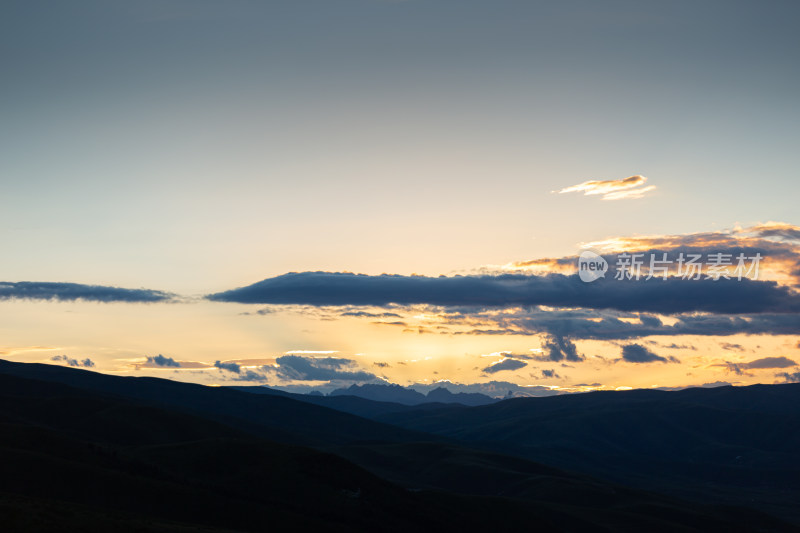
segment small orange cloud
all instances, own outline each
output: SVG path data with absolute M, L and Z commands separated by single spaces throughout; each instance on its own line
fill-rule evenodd
M 639 175 L 634 175 L 623 179 L 615 180 L 591 180 L 556 191 L 560 194 L 574 192 L 582 192 L 586 195 L 602 195 L 602 200 L 634 199 L 640 198 L 646 193 L 655 189 L 655 185 L 643 186 L 647 179 L 646 177 Z

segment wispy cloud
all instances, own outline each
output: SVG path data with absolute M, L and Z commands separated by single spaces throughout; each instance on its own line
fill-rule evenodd
M 285 352 L 286 355 L 331 355 L 339 352 L 336 350 L 312 350 L 299 349 L 295 350 L 290 350 Z
M 130 360 L 130 366 L 137 370 L 141 370 L 142 368 L 155 369 L 203 369 L 213 367 L 210 364 L 196 361 L 185 361 L 179 360 L 159 354 L 155 356 L 148 356 L 141 358 Z
M 748 362 L 741 363 L 727 362 L 711 366 L 724 366 L 730 371 L 738 375 L 750 375 L 745 371 L 749 370 L 770 369 L 776 369 L 789 368 L 797 366 L 797 362 L 783 356 L 777 357 L 767 357 L 758 359 Z
M 0 282 L 0 300 L 20 299 L 33 300 L 73 301 L 79 300 L 101 302 L 160 302 L 171 301 L 175 299 L 175 294 L 149 289 L 130 289 L 117 287 L 58 282 L 27 282 Z
M 800 372 L 791 373 L 785 372 L 776 374 L 776 378 L 777 377 L 783 378 L 785 383 L 800 383 Z
M 776 237 L 788 240 L 800 241 L 800 227 L 782 222 L 767 222 L 752 227 L 745 230 L 739 230 L 742 232 L 749 232 L 762 237 Z
M 713 336 L 727 336 L 740 334 L 755 335 L 800 335 L 800 322 L 795 314 L 725 315 L 691 313 L 673 315 L 674 323 L 668 324 L 662 323 L 658 317 L 644 313 L 622 313 L 615 311 L 584 309 L 567 310 L 533 309 L 520 308 L 507 313 L 499 314 L 482 311 L 461 314 L 442 312 L 455 335 L 465 334 L 474 335 L 535 335 L 546 334 L 576 339 L 620 340 L 654 336 L 681 336 L 690 335 Z M 560 352 L 549 350 L 543 357 L 556 358 Z
M 655 189 L 655 185 L 644 186 L 647 178 L 640 175 L 635 175 L 623 179 L 613 180 L 592 180 L 564 188 L 558 191 L 553 191 L 561 194 L 575 192 L 583 192 L 584 195 L 601 195 L 603 200 L 612 200 L 641 198 L 645 194 Z

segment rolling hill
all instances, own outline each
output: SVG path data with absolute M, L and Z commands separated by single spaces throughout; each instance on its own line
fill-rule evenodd
M 115 377 L 73 369 L 2 362 L 0 366 L 0 454 L 0 507 L 5 531 L 260 531 L 294 529 L 329 531 L 481 530 L 514 531 L 522 528 L 549 531 L 795 531 L 794 527 L 762 513 L 741 507 L 707 505 L 620 486 L 520 458 L 463 445 L 450 437 L 433 437 L 287 398 L 176 383 L 165 380 Z M 288 441 L 299 437 L 317 443 L 312 448 Z M 455 408 L 465 416 L 478 408 Z M 371 429 L 381 438 L 364 438 Z M 341 435 L 331 427 L 342 423 Z M 266 436 L 289 437 L 281 442 Z
M 800 513 L 796 504 L 800 499 L 800 384 L 690 389 L 670 392 L 651 390 L 587 393 L 544 398 L 511 399 L 493 405 L 457 410 L 446 408 L 433 411 L 409 411 L 384 415 L 376 419 L 410 429 L 433 433 L 472 445 L 591 475 L 619 483 L 669 493 L 696 501 L 751 505 L 800 522 Z

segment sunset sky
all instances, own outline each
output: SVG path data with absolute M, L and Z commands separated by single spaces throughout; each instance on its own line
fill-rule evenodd
M 0 172 L 2 199 L 0 214 L 0 358 L 69 365 L 125 375 L 150 375 L 209 384 L 264 384 L 298 390 L 330 390 L 356 383 L 387 382 L 424 387 L 443 381 L 492 394 L 541 394 L 550 391 L 800 381 L 800 175 L 797 169 L 800 115 L 800 4 L 790 1 L 579 1 L 301 0 L 286 2 L 179 0 L 77 2 L 9 1 L 0 6 Z M 626 252 L 676 259 L 681 254 L 726 254 L 762 257 L 759 271 L 737 279 L 682 279 L 673 267 L 666 279 L 615 280 L 617 255 Z M 587 248 L 603 256 L 612 266 L 606 277 L 587 284 L 576 276 L 577 256 Z

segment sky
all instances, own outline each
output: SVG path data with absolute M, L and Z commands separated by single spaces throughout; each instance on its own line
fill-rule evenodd
M 334 1 L 4 1 L 0 7 L 0 185 L 0 358 L 76 366 L 125 375 L 150 375 L 217 385 L 249 383 L 323 392 L 356 383 L 386 382 L 425 387 L 439 382 L 467 390 L 528 394 L 610 388 L 766 383 L 800 380 L 800 349 L 798 175 L 796 159 L 800 119 L 800 6 L 790 1 L 747 2 L 338 0 Z M 619 254 L 639 251 L 644 256 L 725 253 L 763 256 L 759 273 L 742 279 L 682 279 L 675 263 L 665 279 L 616 279 Z M 609 263 L 608 275 L 591 283 L 579 280 L 577 257 L 589 248 Z

